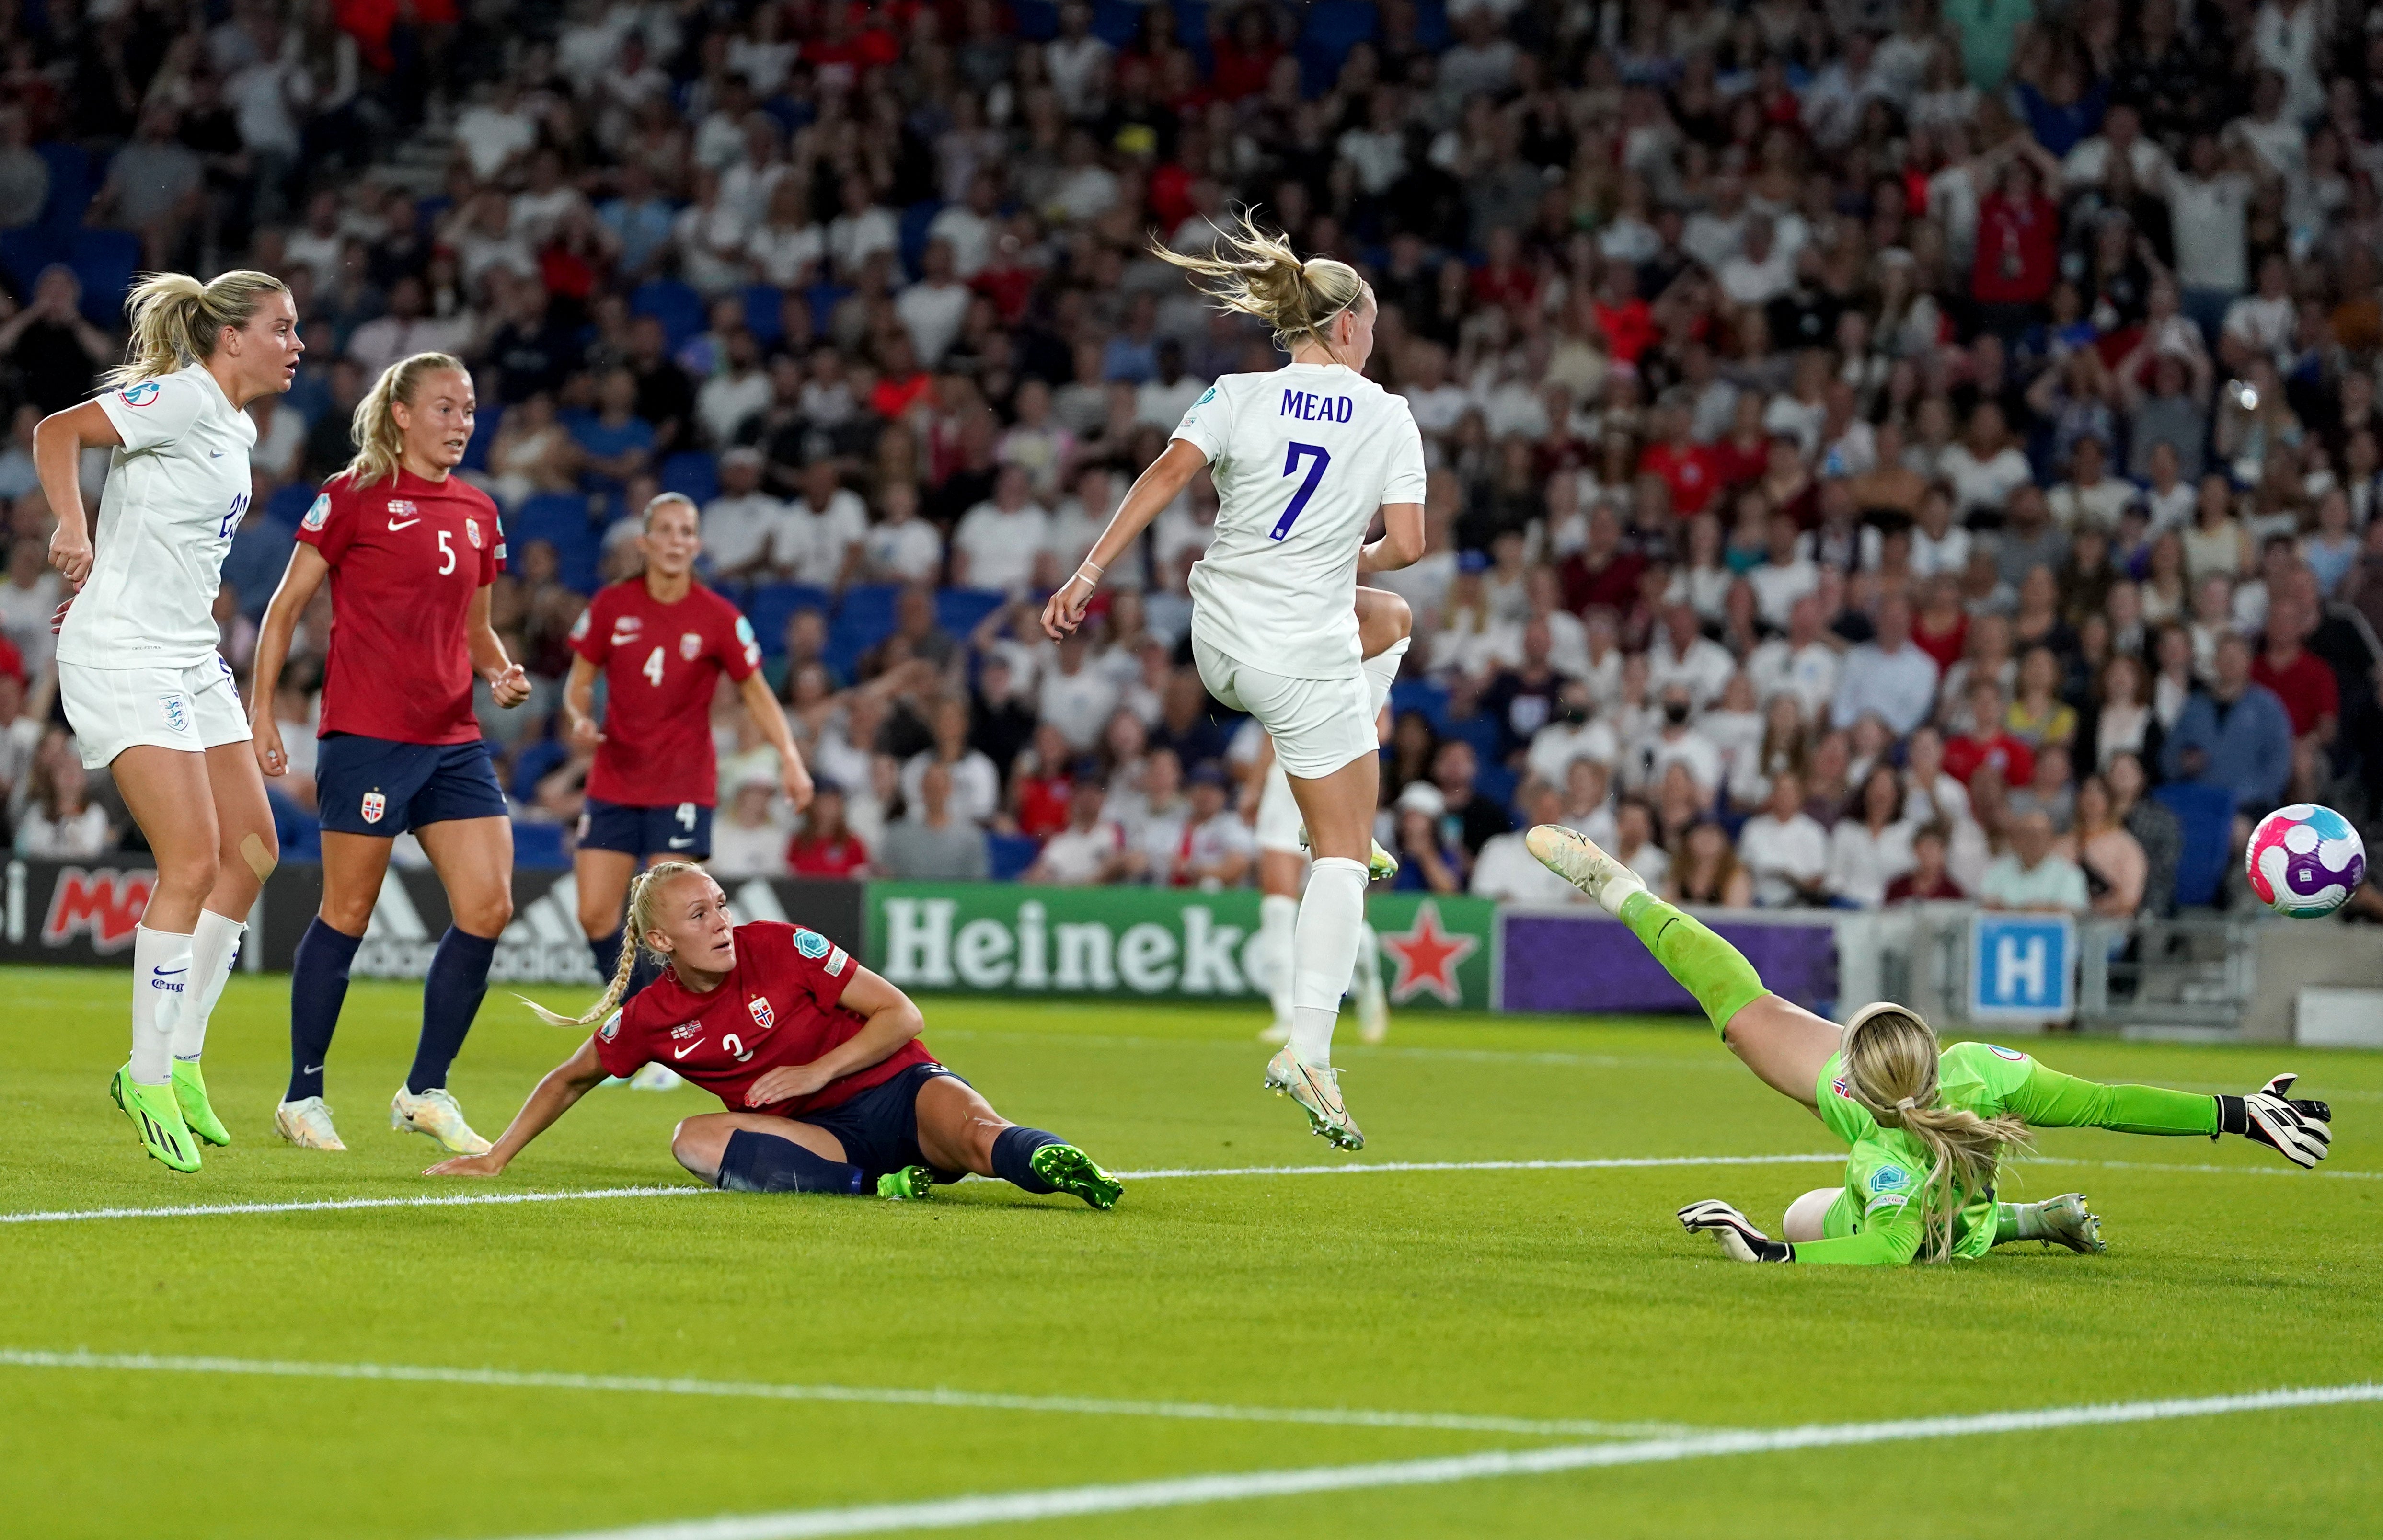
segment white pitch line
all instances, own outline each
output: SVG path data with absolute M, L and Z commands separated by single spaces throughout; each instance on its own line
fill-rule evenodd
M 876 1387 L 464 1368 L 427 1365 L 260 1361 L 224 1357 L 68 1352 L 0 1348 L 0 1366 L 463 1385 L 492 1387 L 627 1393 L 1229 1422 L 1528 1435 L 1545 1436 L 1635 1438 L 1712 1431 L 1673 1423 L 1529 1419 L 1487 1415 L 1349 1409 L 1248 1407 L 1204 1403 L 972 1392 L 947 1388 Z
M 1120 1179 L 1164 1179 L 1205 1177 L 1474 1171 L 1517 1171 L 1623 1169 L 1688 1166 L 1841 1163 L 1846 1158 L 1843 1153 L 1798 1153 L 1789 1154 L 1451 1162 L 1383 1162 L 1282 1166 L 1259 1166 L 1230 1168 L 1167 1168 L 1117 1173 Z
M 793 1540 L 926 1529 L 949 1529 L 1361 1489 L 1421 1485 L 1729 1456 L 2145 1422 L 2383 1400 L 2383 1385 L 2370 1383 L 2222 1396 L 1860 1423 L 1817 1424 L 1781 1429 L 1702 1433 L 1616 1444 L 1581 1445 L 1364 1464 L 1207 1475 L 932 1500 L 660 1522 L 549 1536 L 544 1540 Z

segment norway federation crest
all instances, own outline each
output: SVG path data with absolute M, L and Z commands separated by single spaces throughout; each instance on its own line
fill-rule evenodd
M 690 632 L 682 634 L 679 648 L 682 659 L 692 662 L 700 656 L 704 645 L 701 634 Z
M 769 1002 L 759 995 L 748 998 L 748 1012 L 758 1028 L 765 1032 L 774 1026 L 774 1013 Z
M 368 824 L 377 824 L 385 816 L 387 806 L 385 795 L 377 790 L 364 793 L 361 800 L 360 813 L 363 818 Z
M 475 550 L 481 548 L 483 543 L 481 530 L 476 519 L 467 517 L 465 521 L 465 531 L 470 544 Z

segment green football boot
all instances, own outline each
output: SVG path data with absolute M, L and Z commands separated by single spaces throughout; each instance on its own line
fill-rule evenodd
M 933 1185 L 932 1173 L 925 1165 L 911 1165 L 880 1176 L 875 1190 L 880 1198 L 891 1201 L 922 1200 L 932 1196 Z
M 1368 882 L 1378 882 L 1388 881 L 1395 877 L 1401 869 L 1399 861 L 1377 841 L 1371 841 L 1367 868 Z M 1311 849 L 1306 826 L 1301 824 L 1297 836 L 1299 846 L 1303 851 Z
M 172 1065 L 171 1082 L 176 1100 L 188 1128 L 197 1139 L 218 1147 L 228 1146 L 230 1141 L 228 1131 L 211 1108 L 199 1062 L 176 1059 Z
M 147 1153 L 175 1171 L 192 1174 L 201 1168 L 201 1156 L 182 1116 L 171 1084 L 145 1085 L 130 1080 L 129 1065 L 117 1071 L 110 1083 L 110 1096 L 130 1120 Z
M 1035 1173 L 1059 1191 L 1073 1195 L 1098 1210 L 1113 1209 L 1123 1194 L 1123 1186 L 1079 1148 L 1062 1143 L 1042 1146 L 1030 1156 L 1030 1165 Z

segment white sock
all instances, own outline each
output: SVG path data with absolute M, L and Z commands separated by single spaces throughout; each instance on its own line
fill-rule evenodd
M 1292 1018 L 1291 963 L 1294 936 L 1300 907 L 1297 898 L 1266 893 L 1260 898 L 1260 955 L 1266 969 L 1266 983 L 1277 1027 L 1289 1028 Z
M 1352 976 L 1364 922 L 1366 869 L 1362 861 L 1329 856 L 1316 858 L 1299 910 L 1292 954 L 1292 1011 L 1290 1045 L 1299 1060 L 1318 1067 L 1328 1067 L 1330 1042 L 1341 996 Z
M 1383 988 L 1380 976 L 1380 945 L 1377 932 L 1368 922 L 1360 926 L 1358 955 L 1350 987 L 1351 995 L 1362 1001 L 1369 992 L 1379 993 Z
M 1363 668 L 1369 689 L 1372 717 L 1377 719 L 1400 671 L 1402 658 L 1410 648 L 1411 638 L 1401 637 L 1380 654 L 1364 661 Z
M 187 995 L 194 937 L 137 926 L 133 959 L 132 1041 L 130 1058 L 130 1078 L 142 1084 L 161 1085 L 170 1081 L 173 1024 Z
M 210 1016 L 227 984 L 246 927 L 244 923 L 203 908 L 192 939 L 191 982 L 193 987 L 176 1014 L 171 1038 L 173 1058 L 194 1062 L 201 1057 Z

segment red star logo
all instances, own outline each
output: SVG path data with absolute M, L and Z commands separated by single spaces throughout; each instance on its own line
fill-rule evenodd
M 1426 989 L 1449 1006 L 1463 1004 L 1457 969 L 1480 945 L 1476 937 L 1446 931 L 1435 903 L 1427 900 L 1419 904 L 1412 929 L 1404 933 L 1384 933 L 1381 942 L 1397 959 L 1397 972 L 1389 992 L 1392 1002 L 1401 1004 Z

